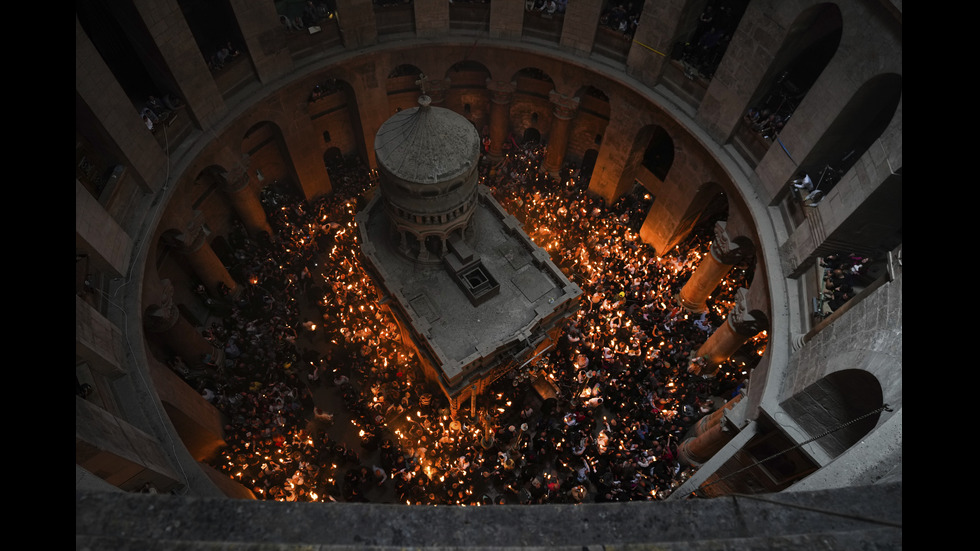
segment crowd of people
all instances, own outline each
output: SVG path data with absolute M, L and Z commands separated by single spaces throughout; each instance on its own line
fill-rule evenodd
M 870 259 L 856 254 L 830 254 L 820 259 L 819 263 L 824 271 L 821 296 L 821 301 L 826 307 L 817 312 L 817 317 L 824 317 L 835 311 L 856 296 L 857 288 L 866 285 L 868 281 L 868 270 Z
M 525 10 L 532 13 L 541 14 L 552 16 L 556 14 L 564 14 L 567 8 L 567 0 L 526 0 L 525 5 Z
M 288 10 L 284 13 L 278 13 L 280 24 L 289 31 L 306 31 L 311 27 L 315 27 L 325 20 L 333 17 L 336 10 L 336 6 L 333 0 L 309 0 L 304 4 L 301 12 L 297 12 Z
M 690 78 L 697 76 L 708 79 L 712 78 L 738 25 L 745 7 L 743 0 L 711 0 L 700 15 L 696 29 L 689 40 L 683 44 L 679 53 L 681 60 L 686 64 L 686 74 Z
M 314 85 L 310 95 L 310 102 L 314 102 L 336 93 L 342 90 L 341 82 L 334 78 L 329 78 Z
M 638 25 L 644 2 L 640 0 L 632 2 L 618 2 L 607 4 L 600 14 L 599 24 L 620 32 L 629 37 L 633 36 Z
M 767 108 L 750 108 L 743 118 L 746 125 L 766 140 L 772 142 L 783 128 L 790 117 L 792 113 L 780 112 L 775 112 Z
M 215 72 L 222 70 L 225 66 L 238 57 L 241 53 L 240 49 L 234 46 L 232 41 L 228 40 L 213 50 L 211 54 L 207 56 L 207 64 L 210 71 Z
M 230 271 L 243 290 L 212 298 L 226 307 L 203 334 L 226 353 L 223 364 L 195 371 L 176 361 L 172 366 L 227 418 L 226 445 L 212 464 L 261 498 L 285 501 L 368 501 L 413 504 L 487 505 L 509 503 L 567 503 L 662 499 L 693 472 L 678 460 L 677 448 L 690 425 L 734 396 L 746 379 L 765 337 L 745 345 L 748 353 L 735 356 L 711 379 L 686 370 L 698 346 L 724 321 L 738 287 L 751 278 L 750 268 L 736 268 L 713 295 L 708 312 L 694 316 L 676 307 L 673 298 L 708 249 L 713 221 L 706 221 L 681 246 L 660 257 L 636 234 L 652 198 L 639 186 L 611 207 L 587 193 L 574 165 L 565 165 L 558 181 L 539 171 L 546 150 L 541 145 L 513 146 L 498 164 L 481 159 L 481 183 L 522 222 L 530 235 L 584 291 L 582 302 L 555 345 L 535 362 L 504 374 L 482 394 L 475 417 L 464 406 L 453 424 L 447 398 L 423 378 L 415 352 L 403 343 L 397 326 L 380 303 L 372 281 L 360 265 L 354 216 L 364 205 L 363 194 L 374 186 L 376 174 L 352 158 L 329 168 L 334 191 L 311 204 L 275 183 L 261 194 L 274 234 L 251 238 L 239 225 L 228 239 L 235 252 Z

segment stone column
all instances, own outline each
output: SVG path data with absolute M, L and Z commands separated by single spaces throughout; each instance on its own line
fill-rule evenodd
M 546 156 L 542 165 L 542 170 L 557 179 L 564 159 L 567 147 L 571 121 L 579 105 L 580 99 L 576 97 L 568 97 L 554 91 L 550 92 L 550 99 L 554 106 L 554 115 L 549 136 Z
M 197 330 L 194 326 L 181 315 L 178 307 L 173 301 L 173 286 L 169 280 L 162 280 L 162 292 L 157 303 L 149 307 L 145 312 L 144 325 L 147 331 L 159 335 L 167 347 L 176 355 L 180 356 L 189 367 L 205 367 L 205 358 L 210 358 L 213 364 L 220 365 L 224 360 L 224 350 L 211 345 Z
M 681 463 L 697 467 L 708 460 L 733 438 L 736 432 L 723 422 L 719 422 L 708 428 L 703 434 L 684 440 L 678 448 L 678 458 Z
M 218 287 L 218 282 L 222 283 L 229 288 L 231 297 L 236 297 L 241 290 L 228 271 L 214 252 L 207 240 L 203 230 L 203 217 L 199 211 L 195 211 L 195 215 L 187 225 L 184 232 L 175 237 L 173 244 L 178 251 L 184 255 L 195 274 L 213 296 L 218 297 L 223 296 Z
M 715 238 L 710 245 L 709 254 L 705 256 L 694 273 L 682 288 L 677 298 L 680 305 L 693 312 L 702 312 L 707 309 L 706 302 L 710 295 L 735 264 L 745 258 L 751 251 L 731 241 L 726 230 L 726 222 L 720 220 L 714 226 Z
M 451 420 L 455 422 L 457 420 L 458 410 L 460 405 L 460 401 L 458 397 L 449 396 L 449 400 Z
M 477 420 L 477 399 L 479 395 L 482 395 L 487 386 L 487 379 L 479 379 L 472 384 L 470 388 L 471 395 L 470 398 L 470 414 L 472 419 Z
M 250 175 L 247 159 L 232 172 L 225 175 L 220 175 L 215 176 L 228 198 L 235 212 L 242 221 L 249 234 L 253 237 L 265 231 L 270 237 L 273 233 L 258 195 L 250 185 Z
M 749 312 L 746 304 L 748 289 L 742 288 L 737 291 L 737 300 L 736 305 L 730 313 L 725 323 L 720 326 L 697 351 L 696 356 L 704 359 L 703 366 L 696 362 L 692 363 L 688 371 L 713 376 L 718 370 L 720 364 L 730 358 L 739 348 L 765 328 L 765 322 L 756 318 Z
M 706 433 L 720 423 L 726 411 L 732 409 L 742 398 L 744 394 L 740 393 L 733 398 L 722 407 L 714 412 L 704 416 L 694 425 L 693 434 L 696 437 Z
M 488 155 L 491 159 L 498 160 L 502 157 L 502 147 L 508 136 L 510 125 L 510 106 L 516 87 L 516 82 L 497 81 L 487 78 L 487 87 L 491 94 L 490 119 L 490 143 Z

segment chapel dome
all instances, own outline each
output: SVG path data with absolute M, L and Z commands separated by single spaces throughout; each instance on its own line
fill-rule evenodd
M 381 125 L 375 139 L 376 158 L 380 175 L 380 192 L 393 233 L 405 254 L 416 260 L 438 262 L 447 250 L 447 243 L 453 235 L 461 238 L 468 227 L 478 199 L 480 137 L 472 123 L 464 117 L 448 109 L 431 106 L 431 99 L 423 93 L 417 107 L 398 112 Z
M 479 135 L 472 123 L 464 117 L 448 109 L 431 106 L 428 96 L 422 95 L 419 101 L 420 106 L 400 111 L 383 123 L 376 134 L 375 145 L 376 157 L 380 170 L 399 183 L 438 187 L 466 175 L 476 167 L 480 152 L 480 140 Z

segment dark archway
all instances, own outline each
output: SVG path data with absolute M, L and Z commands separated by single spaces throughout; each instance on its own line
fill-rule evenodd
M 654 129 L 643 155 L 642 165 L 661 181 L 665 181 L 670 168 L 674 159 L 674 146 L 672 138 L 663 128 L 658 126 Z
M 242 141 L 242 152 L 249 157 L 249 171 L 260 180 L 260 185 L 264 188 L 273 184 L 292 183 L 289 187 L 290 191 L 298 193 L 302 196 L 303 192 L 298 183 L 298 178 L 295 173 L 294 168 L 279 127 L 274 123 L 266 121 L 255 124 L 246 131 Z
M 887 128 L 895 114 L 901 99 L 902 91 L 902 75 L 884 74 L 873 78 L 860 87 L 817 143 L 800 167 L 802 171 L 810 175 L 816 189 L 826 196 Z
M 531 144 L 536 144 L 541 142 L 541 135 L 539 131 L 532 127 L 528 127 L 525 131 L 522 138 L 522 145 Z
M 580 175 L 580 184 L 587 187 L 590 181 L 598 156 L 598 149 L 588 149 L 583 156 Z
M 754 165 L 761 159 L 792 116 L 812 86 L 836 53 L 842 36 L 842 18 L 839 8 L 833 4 L 823 4 L 812 7 L 800 14 L 794 22 L 770 67 L 749 104 L 749 108 L 735 131 L 736 140 L 740 146 L 746 150 L 746 156 Z
M 341 150 L 337 147 L 329 147 L 324 153 L 323 157 L 324 165 L 328 170 L 340 168 L 344 162 L 343 156 Z
M 836 457 L 858 442 L 875 427 L 880 416 L 880 412 L 856 421 L 854 420 L 883 406 L 883 392 L 877 378 L 867 371 L 860 369 L 844 369 L 830 374 L 813 383 L 783 403 L 783 407 L 808 434 L 815 437 L 833 431 L 815 442 L 832 457 Z

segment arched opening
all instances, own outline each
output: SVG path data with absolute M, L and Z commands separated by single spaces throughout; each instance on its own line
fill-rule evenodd
M 244 50 L 244 41 L 234 13 L 228 2 L 222 1 L 217 2 L 205 0 L 178 0 L 178 4 L 193 35 L 195 40 L 211 70 L 215 72 L 222 70 L 232 60 L 228 57 L 231 53 L 221 50 L 234 48 L 240 52 Z
M 588 184 L 598 153 L 597 149 L 601 145 L 602 137 L 606 132 L 609 124 L 611 110 L 608 95 L 602 90 L 590 85 L 579 89 L 574 96 L 580 100 L 573 119 L 566 156 L 569 161 L 576 161 L 581 160 L 582 178 L 584 185 Z
M 519 136 L 530 127 L 549 128 L 551 116 L 554 106 L 550 100 L 550 95 L 555 87 L 554 82 L 548 74 L 536 67 L 526 67 L 516 72 L 510 81 L 517 83 L 510 107 L 510 126 L 515 136 Z M 547 139 L 546 134 L 539 139 Z
M 488 0 L 484 2 L 449 2 L 449 21 L 450 29 L 471 32 L 489 32 L 490 24 L 490 2 Z
M 867 371 L 860 369 L 844 369 L 825 376 L 784 402 L 783 407 L 811 437 L 823 436 L 815 441 L 831 457 L 836 457 L 858 442 L 875 427 L 881 412 L 865 417 L 861 417 L 883 406 L 883 392 L 877 378 Z
M 321 134 L 326 147 L 337 147 L 343 155 L 361 155 L 363 159 L 367 152 L 358 150 L 365 147 L 359 137 L 363 133 L 362 122 L 358 114 L 358 101 L 351 85 L 345 80 L 331 76 L 322 76 L 315 80 L 310 93 L 310 104 L 308 108 L 310 121 L 316 131 Z
M 338 147 L 329 147 L 324 153 L 323 158 L 324 164 L 332 178 L 333 176 L 331 172 L 342 168 L 344 161 L 341 151 Z
M 273 122 L 261 122 L 248 129 L 243 137 L 241 149 L 249 157 L 249 169 L 252 174 L 262 174 L 260 185 L 265 186 L 278 183 L 281 190 L 290 189 L 290 193 L 302 193 L 280 130 Z
M 403 35 L 408 37 L 415 34 L 415 12 L 412 0 L 373 0 L 373 7 L 377 31 L 380 39 L 393 39 Z
M 108 0 L 83 0 L 76 3 L 76 14 L 81 25 L 113 75 L 133 102 L 137 104 L 145 100 L 149 94 L 161 94 L 177 88 L 169 83 L 173 81 L 168 72 L 163 69 L 166 65 L 155 48 L 148 48 L 148 44 L 134 45 L 132 41 L 136 39 L 129 33 L 125 32 L 125 27 L 139 20 L 138 14 L 126 3 L 109 2 Z
M 441 256 L 442 250 L 442 241 L 439 236 L 434 235 L 430 235 L 425 237 L 425 245 L 426 249 L 433 257 L 438 258 Z
M 481 63 L 471 60 L 463 60 L 454 64 L 447 70 L 444 79 L 449 82 L 449 88 L 446 96 L 445 107 L 457 112 L 462 113 L 480 130 L 489 125 L 489 111 L 490 93 L 486 85 L 487 81 L 491 76 L 489 69 Z M 473 3 L 462 3 L 468 5 Z
M 713 235 L 713 229 L 715 222 L 727 219 L 729 211 L 729 201 L 721 186 L 712 182 L 701 185 L 677 224 L 674 233 L 666 242 L 665 250 L 659 252 L 662 254 L 670 250 L 677 244 L 686 239 L 695 227 L 702 227 L 706 235 Z
M 661 181 L 665 181 L 670 168 L 674 159 L 674 145 L 672 139 L 663 128 L 658 126 L 654 129 L 643 155 L 642 166 L 655 176 Z
M 559 10 L 558 2 L 547 2 L 540 0 L 526 0 L 522 29 L 524 37 L 553 44 L 558 43 L 561 38 L 565 9 L 564 2 Z
M 658 178 L 648 169 L 644 167 L 643 162 L 652 141 L 652 137 L 660 127 L 654 126 L 648 126 L 641 129 L 636 135 L 629 153 L 626 158 L 617 188 L 624 193 L 632 189 L 633 181 L 639 181 L 654 197 L 658 194 L 662 180 Z
M 814 199 L 818 201 L 830 193 L 843 177 L 882 134 L 893 118 L 901 99 L 902 89 L 902 76 L 895 74 L 883 74 L 875 77 L 862 85 L 837 116 L 800 166 L 801 171 L 810 175 L 815 191 L 821 192 L 821 196 Z
M 541 135 L 539 131 L 532 127 L 528 127 L 524 132 L 522 139 L 522 145 L 538 144 L 541 143 Z
M 735 133 L 750 162 L 757 164 L 789 120 L 809 90 L 836 53 L 842 34 L 842 19 L 838 6 L 831 4 L 822 4 L 809 9 L 800 15 L 794 23 L 762 82 L 748 109 Z
M 408 64 L 404 64 L 396 67 L 389 73 L 386 84 L 388 99 L 393 112 L 417 106 L 418 99 L 421 93 L 420 77 L 423 73 L 418 67 Z
M 317 81 L 312 88 L 310 99 L 312 101 L 317 101 L 341 92 L 345 90 L 346 83 L 335 78 L 330 77 Z
M 637 28 L 645 1 L 624 2 L 620 0 L 605 0 L 599 19 L 599 27 L 596 31 L 593 47 L 593 53 L 605 56 L 621 63 L 625 63 L 632 43 L 632 39 Z
M 583 156 L 580 175 L 580 179 L 581 185 L 587 187 L 590 181 L 598 156 L 598 150 L 593 148 L 594 149 L 588 149 Z
M 744 14 L 748 0 L 709 0 L 699 17 L 696 28 L 686 41 L 682 41 L 678 55 L 684 67 L 685 74 L 689 79 L 699 78 L 711 81 L 726 52 L 732 37 Z

